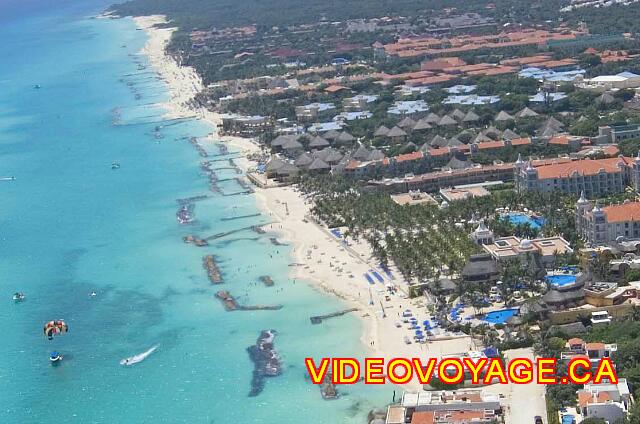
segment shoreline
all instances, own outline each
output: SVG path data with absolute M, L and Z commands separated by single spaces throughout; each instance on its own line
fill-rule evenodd
M 133 17 L 132 19 L 136 26 L 147 34 L 148 39 L 140 52 L 147 57 L 152 68 L 166 84 L 170 98 L 165 102 L 157 104 L 166 109 L 165 119 L 186 118 L 196 118 L 207 122 L 212 128 L 212 132 L 207 138 L 209 142 L 221 141 L 229 145 L 240 149 L 244 156 L 247 154 L 260 151 L 258 145 L 246 138 L 231 136 L 217 136 L 217 128 L 221 123 L 220 115 L 203 108 L 195 108 L 189 104 L 190 100 L 205 87 L 202 80 L 193 68 L 179 65 L 174 59 L 165 53 L 165 48 L 176 28 L 157 28 L 156 25 L 167 23 L 166 17 L 159 15 Z M 246 170 L 251 165 L 247 163 L 237 165 Z
M 277 222 L 263 227 L 291 245 L 291 261 L 302 266 L 292 266 L 289 275 L 291 279 L 307 282 L 312 287 L 336 298 L 347 307 L 355 307 L 359 310 L 353 313 L 360 321 L 362 326 L 361 341 L 364 355 L 383 357 L 387 361 L 396 357 L 410 357 L 439 356 L 472 350 L 472 341 L 469 336 L 431 341 L 426 344 L 406 344 L 402 338 L 413 334 L 402 325 L 400 329 L 395 324 L 401 321 L 401 310 L 411 309 L 421 322 L 427 316 L 421 299 L 410 299 L 402 293 L 402 288 L 387 299 L 384 285 L 377 283 L 371 286 L 363 276 L 372 269 L 378 269 L 367 243 L 350 241 L 347 248 L 323 226 L 305 218 L 309 215 L 310 205 L 294 187 L 289 187 L 254 188 L 257 210 L 276 218 Z M 246 155 L 260 151 L 260 147 L 250 139 L 230 136 L 218 137 L 216 129 L 220 122 L 220 115 L 202 108 L 194 109 L 190 101 L 194 95 L 204 88 L 202 81 L 193 68 L 178 65 L 176 61 L 165 53 L 165 47 L 176 28 L 157 28 L 153 25 L 167 22 L 164 16 L 133 17 L 137 27 L 145 31 L 148 39 L 141 52 L 147 56 L 153 69 L 167 85 L 170 99 L 161 105 L 167 109 L 166 118 L 196 118 L 204 120 L 212 126 L 213 132 L 206 137 L 209 142 L 223 142 L 240 150 L 244 158 L 235 161 L 245 172 L 255 165 Z M 402 386 L 406 390 L 420 390 L 421 386 L 415 380 Z M 385 282 L 392 283 L 385 275 Z M 402 280 L 397 272 L 396 279 Z

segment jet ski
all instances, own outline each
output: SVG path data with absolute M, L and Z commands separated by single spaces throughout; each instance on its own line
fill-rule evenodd
M 21 292 L 15 292 L 13 296 L 13 300 L 16 302 L 21 302 L 25 299 L 25 295 Z
M 63 356 L 58 353 L 57 351 L 53 351 L 50 355 L 50 361 L 52 364 L 56 364 L 63 360 Z
M 112 161 L 111 168 L 115 170 L 115 169 L 119 169 L 120 168 L 120 164 L 116 161 L 114 161 L 113 163 Z
M 148 350 L 142 353 L 126 358 L 122 359 L 120 362 L 121 365 L 130 366 L 135 364 L 141 362 L 154 352 L 157 349 L 158 345 L 152 347 Z

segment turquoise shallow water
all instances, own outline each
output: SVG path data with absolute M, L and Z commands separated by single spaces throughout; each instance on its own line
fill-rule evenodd
M 340 309 L 340 303 L 304 284 L 287 279 L 290 248 L 272 246 L 267 235 L 244 231 L 200 249 L 183 243 L 180 238 L 190 232 L 206 235 L 268 221 L 265 216 L 225 222 L 220 218 L 256 213 L 254 197 L 213 195 L 199 169 L 201 159 L 184 137 L 205 135 L 210 129 L 198 121 L 163 127 L 161 140 L 152 136 L 160 110 L 149 105 L 165 98 L 164 85 L 137 68 L 146 58 L 137 55 L 146 38 L 129 20 L 106 21 L 82 18 L 99 9 L 101 1 L 94 4 L 35 2 L 11 10 L 0 29 L 0 39 L 12 41 L 0 46 L 0 176 L 16 176 L 16 181 L 0 181 L 0 320 L 3 324 L 3 341 L 0 345 L 0 423 L 232 423 L 298 423 L 362 423 L 369 409 L 390 400 L 392 387 L 343 387 L 341 400 L 322 401 L 318 388 L 305 381 L 304 356 L 361 356 L 360 323 L 349 315 L 313 327 L 307 317 Z M 246 351 L 264 328 L 278 330 L 276 345 L 286 365 L 282 376 L 267 380 L 265 390 L 256 398 L 247 398 L 253 367 Z M 228 290 L 245 304 L 284 304 L 282 311 L 225 312 L 213 295 L 218 288 L 209 284 L 201 264 L 203 254 L 217 254 Z M 177 199 L 209 193 L 213 197 L 196 205 L 196 222 L 189 229 L 176 223 Z M 45 320 L 64 318 L 71 328 L 68 334 L 48 342 L 41 332 Z M 119 360 L 158 344 L 158 351 L 135 367 L 120 367 Z M 51 367 L 46 357 L 54 348 L 66 356 L 60 367 Z M 256 279 L 267 273 L 277 282 L 274 288 L 263 287 Z M 28 298 L 23 304 L 13 304 L 11 294 L 20 289 Z M 234 182 L 220 184 L 225 193 L 241 190 Z M 111 125 L 117 109 L 126 125 Z M 117 171 L 110 168 L 114 159 L 122 165 Z M 210 154 L 218 153 L 217 146 L 209 146 Z M 232 175 L 221 170 L 221 178 Z

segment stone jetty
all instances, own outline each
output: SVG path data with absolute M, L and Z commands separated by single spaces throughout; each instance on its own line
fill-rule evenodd
M 222 301 L 224 306 L 227 311 L 233 311 L 238 309 L 238 305 L 235 299 L 231 296 L 229 292 L 221 290 L 216 293 L 216 297 Z
M 189 234 L 189 235 L 183 237 L 183 241 L 188 244 L 193 244 L 199 247 L 207 246 L 210 244 L 205 240 L 197 237 L 197 236 Z
M 220 284 L 223 282 L 221 272 L 217 264 L 213 255 L 207 255 L 203 257 L 203 266 L 207 272 L 208 277 L 212 284 Z
M 253 376 L 249 396 L 254 397 L 261 393 L 264 388 L 266 377 L 273 377 L 282 374 L 282 362 L 274 346 L 274 342 L 276 330 L 263 330 L 258 338 L 256 344 L 247 348 L 250 358 L 254 364 Z
M 359 309 L 355 308 L 350 308 L 348 309 L 347 309 L 328 314 L 310 317 L 310 320 L 312 324 L 320 324 L 323 320 L 344 315 L 348 313 L 357 311 Z

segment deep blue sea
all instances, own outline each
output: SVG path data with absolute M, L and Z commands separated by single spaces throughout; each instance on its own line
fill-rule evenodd
M 163 126 L 157 139 L 154 128 L 161 124 L 163 110 L 155 104 L 166 99 L 166 87 L 146 69 L 146 58 L 138 54 L 145 41 L 144 31 L 137 31 L 131 20 L 91 20 L 108 2 L 94 1 L 0 1 L 0 141 L 0 177 L 15 176 L 14 181 L 0 181 L 0 321 L 3 327 L 0 348 L 0 423 L 364 423 L 367 411 L 390 401 L 393 387 L 341 387 L 342 398 L 324 402 L 317 387 L 305 380 L 304 356 L 361 356 L 360 324 L 354 316 L 339 317 L 314 327 L 308 316 L 339 310 L 343 305 L 300 281 L 288 280 L 290 247 L 274 246 L 267 235 L 245 230 L 220 239 L 201 249 L 181 242 L 185 234 L 209 235 L 269 221 L 267 215 L 230 221 L 222 219 L 258 212 L 252 195 L 223 196 L 243 189 L 233 180 L 219 184 L 223 194 L 212 194 L 200 169 L 201 158 L 187 139 L 212 130 L 198 121 Z M 263 393 L 249 398 L 253 365 L 246 351 L 264 329 L 277 329 L 276 346 L 285 363 L 284 374 L 267 380 Z M 213 293 L 223 287 L 245 304 L 284 304 L 281 311 L 226 312 Z M 196 223 L 186 227 L 176 222 L 177 199 L 207 194 L 211 197 L 195 204 Z M 202 267 L 202 256 L 215 253 L 224 274 L 224 286 L 211 286 Z M 44 322 L 64 318 L 71 331 L 49 342 L 41 332 Z M 158 349 L 143 362 L 131 367 L 120 366 L 119 360 L 159 344 Z M 53 349 L 66 357 L 59 366 L 52 366 L 47 358 Z M 258 282 L 259 275 L 272 275 L 276 285 L 269 288 Z M 26 293 L 26 302 L 15 304 L 11 298 L 15 290 Z M 234 170 L 221 170 L 220 178 L 236 177 Z M 218 145 L 207 146 L 210 155 L 220 154 Z M 112 161 L 120 162 L 120 169 L 112 170 Z

